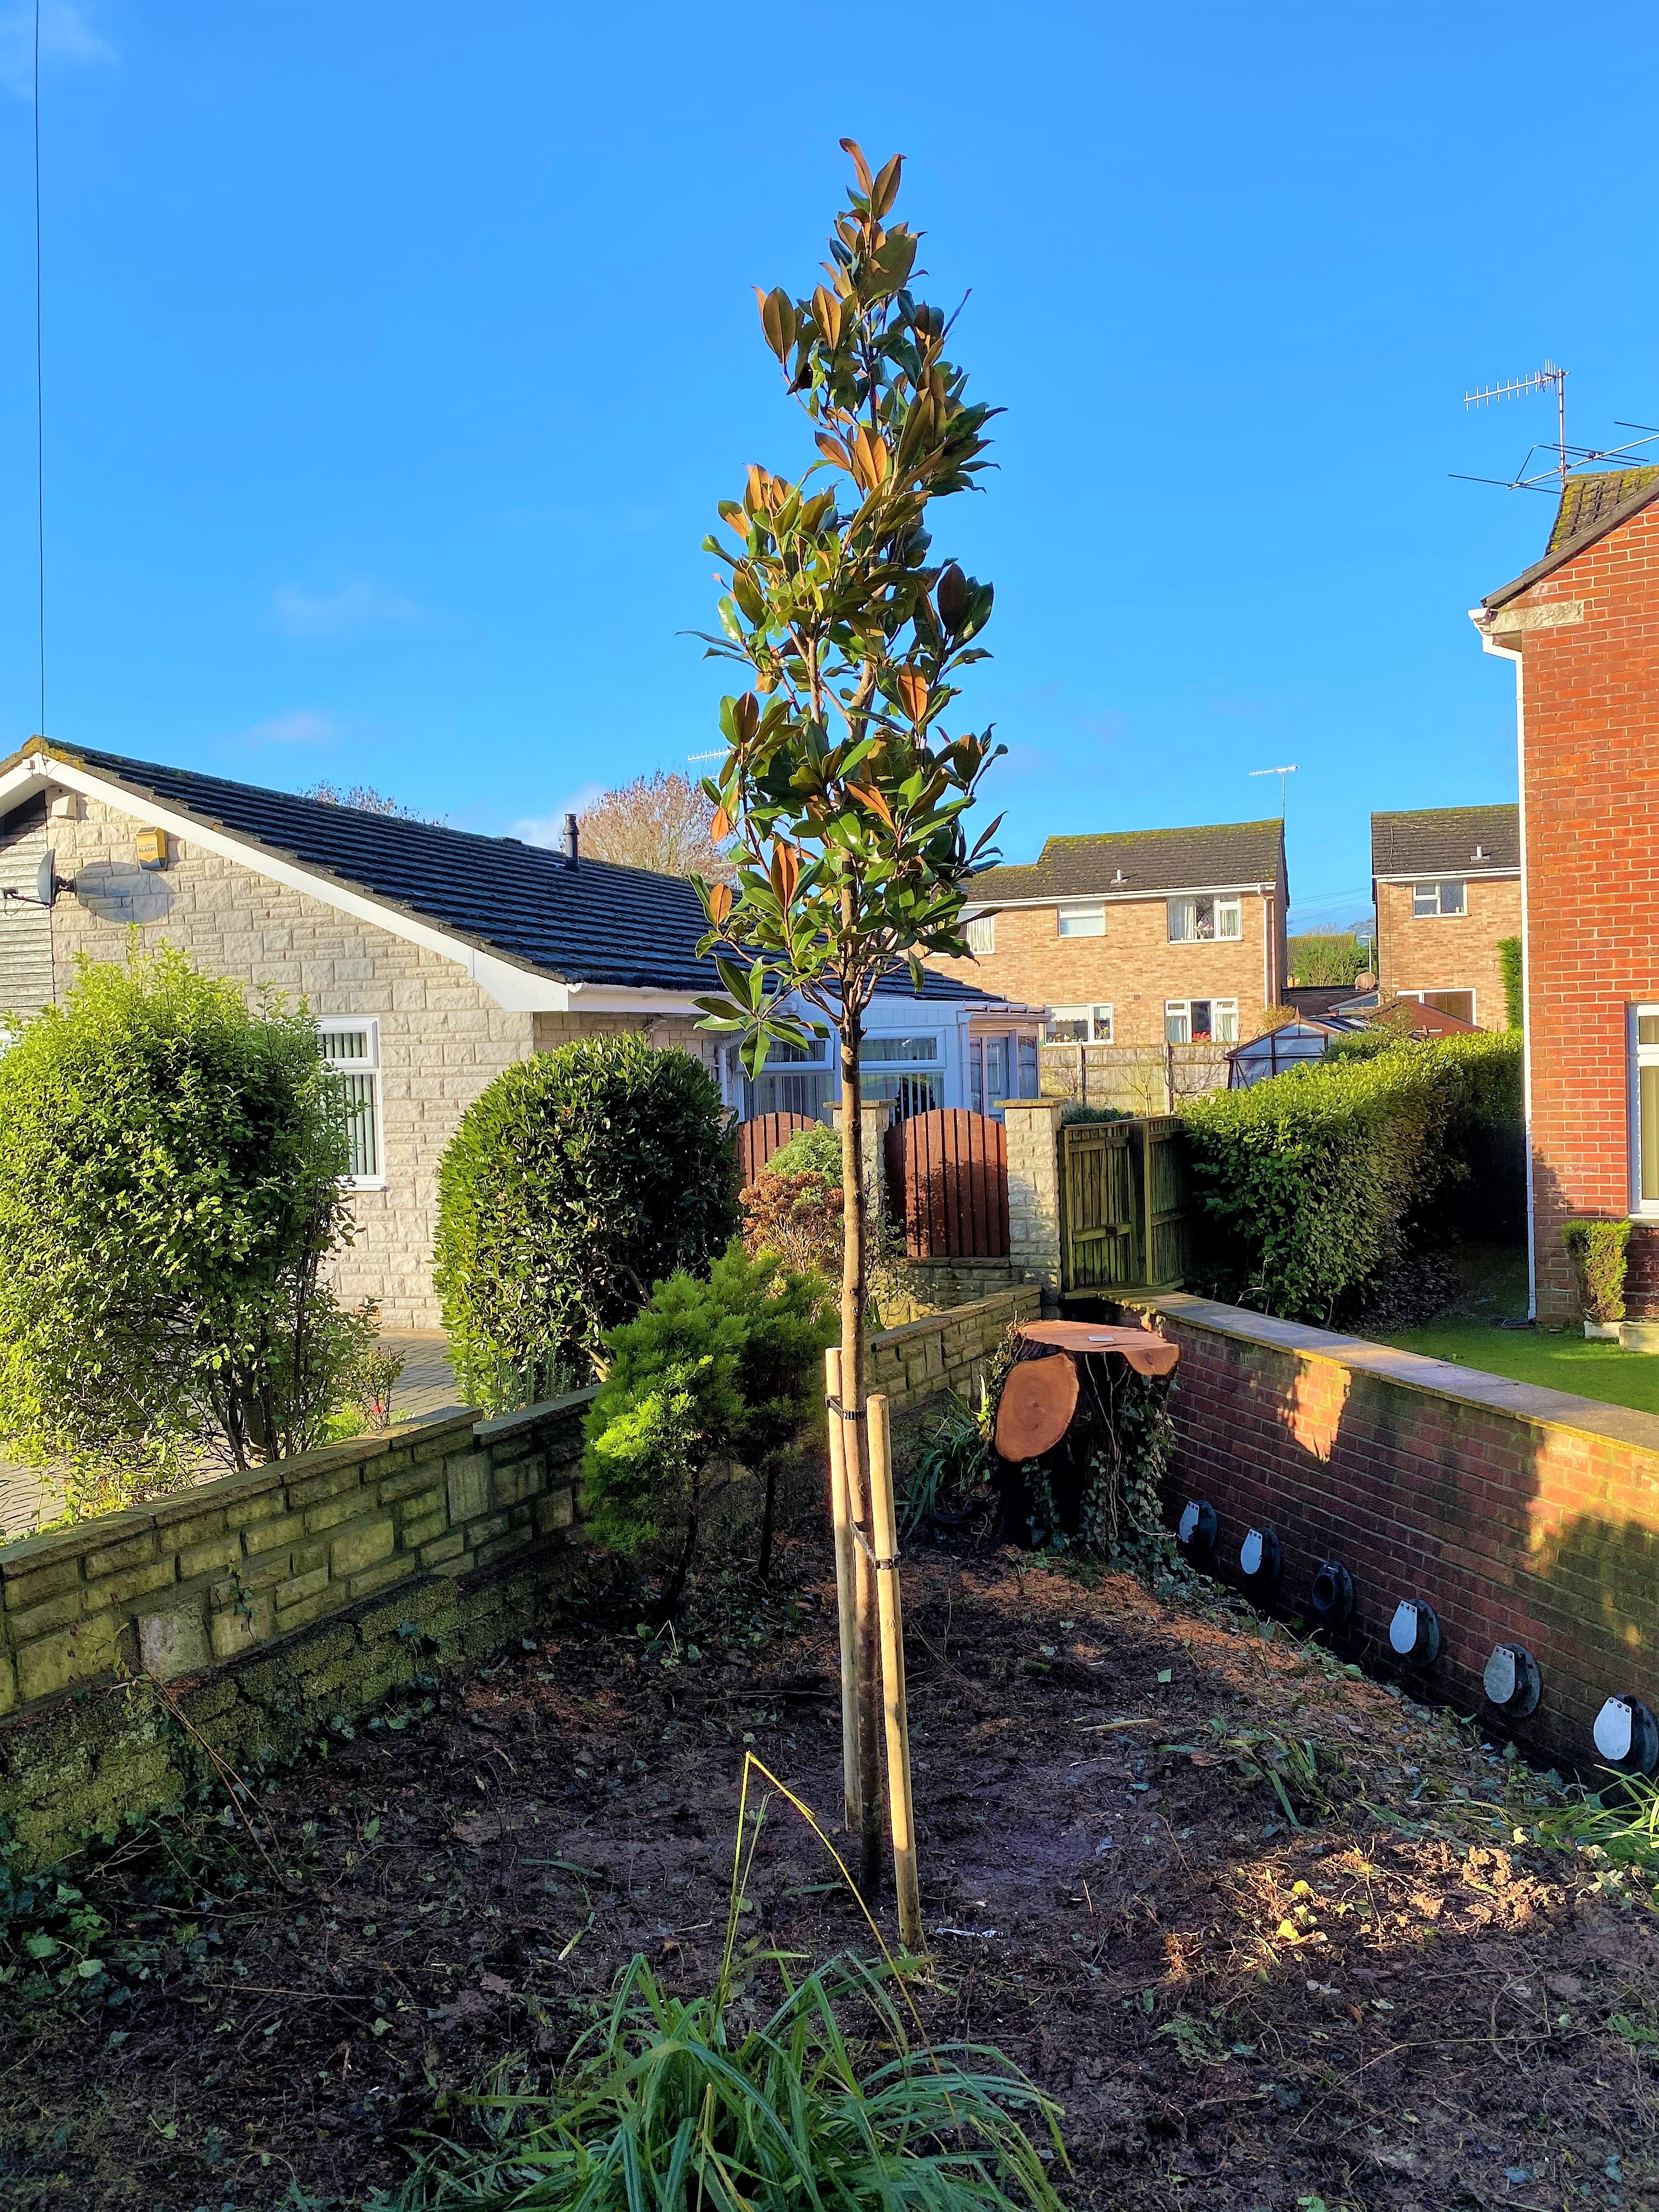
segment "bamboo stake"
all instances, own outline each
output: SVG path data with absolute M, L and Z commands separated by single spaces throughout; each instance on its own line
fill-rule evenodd
M 868 1401 L 860 1407 L 858 1419 L 843 1424 L 843 1460 L 854 1550 L 854 1574 L 859 1779 L 860 1783 L 860 1888 L 866 1907 L 873 1908 L 881 1891 L 882 1793 L 880 1767 L 880 1678 L 878 1581 L 871 1539 L 867 1460 L 860 1440 L 868 1431 Z
M 829 1454 L 840 1643 L 845 1825 L 848 1832 L 859 1832 L 863 1819 L 859 1748 L 858 1645 L 855 1612 L 855 1544 L 853 1537 L 845 1459 L 845 1425 L 834 1409 L 841 1403 L 842 1355 L 837 1346 L 825 1352 L 826 1395 L 829 1401 Z
M 870 1448 L 870 1504 L 880 1617 L 889 1800 L 900 1934 L 904 1947 L 915 1954 L 926 1950 L 920 1898 L 908 1737 L 902 1609 L 891 1467 L 888 1401 L 884 1394 L 874 1394 L 866 1402 Z

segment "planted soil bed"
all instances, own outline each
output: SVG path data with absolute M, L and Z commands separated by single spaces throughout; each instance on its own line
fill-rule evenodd
M 915 1993 L 932 2033 L 994 2041 L 1065 2106 L 1073 2205 L 1272 2212 L 1659 2205 L 1659 1925 L 1645 1887 L 1582 1855 L 1516 1840 L 1540 1818 L 1547 1786 L 1452 1717 L 1413 1705 L 1207 1591 L 1164 1606 L 1133 1582 L 940 1550 L 908 1565 L 905 1595 L 923 1894 L 938 1978 Z M 697 1593 L 698 1662 L 658 1666 L 629 1623 L 577 1625 L 257 1784 L 258 1847 L 213 1808 L 142 1832 L 38 1922 L 62 1948 L 32 1960 L 20 1920 L 0 2000 L 0 2198 L 12 2212 L 43 2208 L 360 2207 L 408 2174 L 405 2144 L 428 2128 L 465 2135 L 462 2093 L 497 2061 L 556 2062 L 632 1954 L 649 1954 L 671 1986 L 701 1991 L 714 1977 L 723 1936 L 743 1755 L 750 1747 L 831 1822 L 842 1790 L 832 1594 L 823 1553 L 794 1546 L 767 1601 L 728 1578 Z M 747 1887 L 742 1942 L 819 1959 L 869 1937 L 818 1842 L 775 1796 Z M 102 1935 L 72 1924 L 90 1908 L 112 1924 Z

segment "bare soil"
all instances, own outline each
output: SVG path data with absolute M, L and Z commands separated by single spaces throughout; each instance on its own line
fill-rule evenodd
M 1659 1910 L 1603 1864 L 1526 1841 L 1547 1790 L 1467 1725 L 1352 1673 L 1210 1590 L 1165 1605 L 1130 1580 L 939 1550 L 906 1569 L 911 1702 L 924 1898 L 937 1977 L 915 1992 L 931 2032 L 995 2042 L 1065 2106 L 1070 2204 L 1164 2212 L 1438 2212 L 1453 2206 L 1659 2208 Z M 661 1668 L 627 1620 L 571 1627 L 258 1784 L 262 1847 L 218 1825 L 151 1831 L 86 1883 L 88 1901 L 120 1906 L 129 1963 L 68 1993 L 0 1987 L 0 2197 L 9 2211 L 361 2206 L 408 2173 L 410 2141 L 469 2124 L 458 2094 L 514 2053 L 546 2069 L 586 2025 L 620 1965 L 644 1951 L 674 1988 L 707 1987 L 723 1942 L 744 1752 L 750 1748 L 831 1823 L 842 1796 L 832 1590 L 822 1551 L 789 1545 L 766 1601 L 729 1577 L 697 1592 L 699 1661 Z M 820 1843 L 775 1796 L 747 1888 L 744 1941 L 819 1958 L 869 1938 Z

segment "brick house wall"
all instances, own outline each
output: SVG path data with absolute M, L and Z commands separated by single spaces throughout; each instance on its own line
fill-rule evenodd
M 1415 918 L 1412 884 L 1379 881 L 1376 889 L 1379 988 L 1384 996 L 1403 992 L 1473 990 L 1475 1000 L 1474 1018 L 1482 1029 L 1503 1030 L 1510 1025 L 1498 947 L 1503 939 L 1518 937 L 1522 931 L 1522 897 L 1519 876 L 1466 879 L 1466 913 L 1462 915 Z
M 1559 1325 L 1577 1316 L 1560 1230 L 1571 1215 L 1626 1218 L 1635 1206 L 1628 1036 L 1632 1006 L 1659 1000 L 1659 510 L 1646 507 L 1547 574 L 1482 624 L 1504 648 L 1519 653 L 1523 842 L 1528 891 L 1527 1026 L 1534 1260 L 1540 1319 Z M 1632 1234 L 1632 1285 L 1654 1284 L 1655 1258 L 1640 1249 L 1659 1232 L 1645 1227 Z M 1659 1313 L 1650 1286 L 1638 1302 L 1648 1314 Z
M 375 1018 L 380 1028 L 382 1188 L 356 1190 L 351 1203 L 357 1236 L 337 1261 L 336 1286 L 347 1302 L 376 1298 L 387 1328 L 437 1328 L 441 1318 L 431 1281 L 439 1160 L 465 1109 L 508 1065 L 580 1036 L 644 1028 L 658 1047 L 679 1046 L 713 1066 L 714 1043 L 687 1023 L 625 1013 L 573 1015 L 506 1012 L 454 962 L 186 842 L 170 838 L 165 871 L 139 874 L 133 858 L 137 817 L 95 799 L 73 799 L 49 823 L 58 876 L 78 888 L 59 895 L 51 915 L 52 992 L 60 1001 L 72 981 L 77 956 L 123 960 L 135 922 L 144 943 L 174 942 L 205 972 L 237 981 L 252 993 L 270 983 L 322 1016 Z
M 972 959 L 932 958 L 928 965 L 1030 1007 L 1109 1004 L 1114 1007 L 1114 1042 L 1121 1045 L 1162 1045 L 1166 1000 L 1237 999 L 1241 1040 L 1260 1032 L 1264 1006 L 1275 1002 L 1285 969 L 1284 921 L 1279 901 L 1249 892 L 1241 897 L 1243 936 L 1234 942 L 1170 943 L 1166 896 L 1104 901 L 1105 933 L 1097 937 L 1060 938 L 1056 905 L 1007 908 L 995 915 L 995 951 Z

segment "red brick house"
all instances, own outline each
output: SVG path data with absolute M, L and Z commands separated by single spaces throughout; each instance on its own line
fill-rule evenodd
M 1570 1216 L 1632 1219 L 1629 1305 L 1633 1318 L 1659 1316 L 1659 466 L 1571 479 L 1565 485 L 1543 559 L 1471 611 L 1487 651 L 1515 662 L 1518 700 L 1532 1260 L 1537 1317 L 1557 1326 L 1577 1316 L 1560 1229 Z

